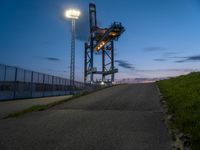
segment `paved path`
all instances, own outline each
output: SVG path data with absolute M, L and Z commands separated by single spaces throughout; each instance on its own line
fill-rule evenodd
M 155 84 L 137 84 L 135 85 L 122 85 L 102 90 L 89 95 L 72 100 L 48 110 L 44 111 L 27 114 L 18 118 L 12 118 L 4 120 L 0 120 L 0 149 L 3 150 L 80 150 L 171 150 L 171 141 L 166 128 L 162 121 L 163 115 L 163 111 L 160 105 L 158 93 Z
M 0 101 L 0 118 L 2 118 L 6 116 L 11 113 L 24 110 L 25 109 L 29 108 L 36 105 L 43 105 L 58 101 L 69 98 L 72 96 L 68 95 L 70 96 L 65 96 L 49 97 L 42 98 L 28 99 L 21 100 L 5 101 Z

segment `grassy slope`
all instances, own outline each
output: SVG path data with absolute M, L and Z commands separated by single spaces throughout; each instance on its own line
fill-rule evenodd
M 191 74 L 170 79 L 161 81 L 158 82 L 158 84 L 162 94 L 163 94 L 166 101 L 169 109 L 169 113 L 173 113 L 175 116 L 175 123 L 171 126 L 179 129 L 183 132 L 192 136 L 192 149 L 195 150 L 200 150 L 200 73 L 191 73 Z

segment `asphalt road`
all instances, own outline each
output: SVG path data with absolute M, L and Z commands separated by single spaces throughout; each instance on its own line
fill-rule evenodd
M 159 102 L 159 96 L 155 84 L 137 84 L 135 85 L 122 85 L 102 90 L 89 95 L 72 100 L 48 110 L 44 111 L 27 114 L 18 118 L 13 118 L 0 120 L 0 150 L 171 150 L 171 140 L 166 128 L 162 121 L 163 117 L 163 111 Z

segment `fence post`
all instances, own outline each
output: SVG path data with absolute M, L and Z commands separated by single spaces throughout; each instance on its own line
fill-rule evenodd
M 67 94 L 66 86 L 67 84 L 67 80 L 65 78 L 65 83 L 64 87 L 65 95 Z
M 16 97 L 17 83 L 17 73 L 18 69 L 16 67 L 15 69 L 15 73 L 14 86 L 14 90 L 13 99 L 17 98 Z
M 49 90 L 50 80 L 50 76 L 48 74 L 48 78 L 47 89 L 48 94 L 47 94 L 49 97 Z
M 45 92 L 45 74 L 43 74 L 43 97 L 46 95 L 44 94 Z
M 31 98 L 33 98 L 33 72 L 32 70 L 31 77 Z
M 59 96 L 62 95 L 60 89 L 61 91 L 61 85 L 62 87 L 61 82 L 61 78 L 59 78 Z
M 26 74 L 26 70 L 24 70 L 24 82 L 25 84 Z
M 5 82 L 6 80 L 6 78 L 7 66 L 5 66 L 4 79 Z
M 53 86 L 54 80 L 54 76 L 52 76 L 52 97 L 53 95 Z
M 37 82 L 39 85 L 39 74 L 38 72 L 38 77 Z

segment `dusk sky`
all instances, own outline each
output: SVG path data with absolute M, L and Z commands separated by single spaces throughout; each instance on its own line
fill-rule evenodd
M 172 76 L 187 73 L 193 71 L 200 70 L 200 0 L 125 0 L 121 1 L 111 0 L 93 0 L 97 7 L 97 13 L 98 25 L 101 27 L 109 27 L 113 21 L 121 22 L 125 26 L 126 30 L 121 37 L 115 44 L 116 48 L 115 56 L 116 62 L 119 72 L 116 76 L 117 79 L 128 78 L 148 78 Z M 77 23 L 76 58 L 76 79 L 83 81 L 84 59 L 84 42 L 88 37 L 88 6 L 91 0 L 0 0 L 0 64 L 4 64 L 14 66 L 45 73 L 69 78 L 70 48 L 70 21 L 64 17 L 64 12 L 67 8 L 74 7 L 80 9 L 82 13 Z M 96 62 L 95 65 L 99 67 L 102 62 Z

